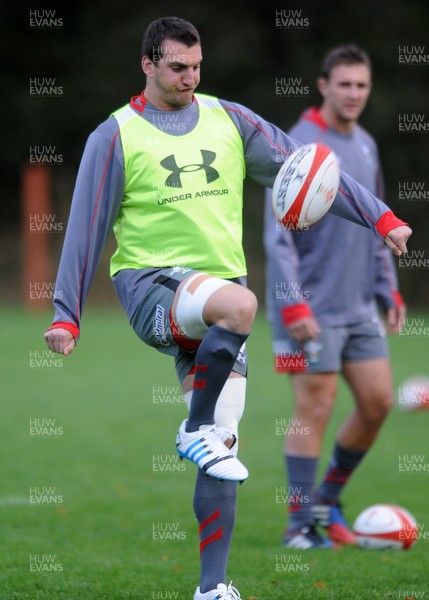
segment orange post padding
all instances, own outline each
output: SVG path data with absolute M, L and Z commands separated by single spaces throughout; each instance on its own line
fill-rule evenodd
M 52 273 L 50 253 L 50 241 L 55 215 L 52 215 L 51 198 L 51 175 L 49 166 L 43 165 L 28 165 L 23 169 L 22 178 L 22 234 L 23 244 L 22 295 L 23 305 L 28 309 L 34 311 L 44 309 L 52 303 L 54 282 L 52 278 Z

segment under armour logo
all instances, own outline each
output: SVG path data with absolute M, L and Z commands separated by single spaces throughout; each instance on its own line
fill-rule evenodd
M 207 183 L 210 183 L 219 178 L 219 174 L 217 170 L 210 166 L 214 161 L 216 157 L 216 153 L 211 151 L 200 149 L 203 162 L 201 164 L 195 163 L 179 167 L 173 154 L 168 156 L 161 161 L 160 160 L 160 165 L 171 173 L 167 178 L 164 186 L 177 188 L 182 186 L 181 177 L 181 173 L 188 173 L 198 171 L 203 169 L 205 171 Z

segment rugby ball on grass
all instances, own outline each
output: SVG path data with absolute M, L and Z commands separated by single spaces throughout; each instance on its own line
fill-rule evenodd
M 418 526 L 416 521 L 409 511 L 396 505 L 388 504 L 376 504 L 365 509 L 357 518 L 353 526 L 354 533 L 356 537 L 358 545 L 367 549 L 402 549 L 404 550 L 410 548 L 417 539 L 418 535 Z
M 330 208 L 334 200 L 338 190 L 340 178 L 340 170 L 337 158 L 330 148 L 320 143 L 312 143 L 301 146 L 291 154 L 281 167 L 275 180 L 272 191 L 272 199 L 273 209 L 277 220 L 286 228 L 292 230 L 305 230 L 320 220 Z

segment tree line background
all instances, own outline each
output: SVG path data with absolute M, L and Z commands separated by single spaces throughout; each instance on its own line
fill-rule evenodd
M 95 0 L 90 3 L 74 2 L 52 9 L 63 22 L 60 28 L 29 28 L 30 11 L 36 8 L 10 4 L 2 9 L 0 44 L 3 67 L 2 121 L 3 155 L 0 167 L 3 194 L 0 257 L 0 303 L 21 303 L 22 228 L 21 199 L 22 171 L 29 162 L 29 147 L 38 145 L 54 146 L 63 163 L 52 167 L 53 189 L 53 208 L 58 220 L 66 224 L 75 177 L 87 137 L 109 114 L 143 89 L 144 79 L 140 64 L 140 47 L 143 32 L 150 21 L 161 16 L 176 15 L 192 21 L 201 33 L 203 54 L 202 76 L 199 91 L 244 104 L 287 131 L 306 107 L 321 102 L 314 84 L 322 57 L 332 46 L 352 42 L 367 50 L 373 62 L 373 91 L 360 123 L 374 135 L 379 145 L 386 186 L 386 201 L 397 215 L 410 223 L 414 232 L 409 245 L 410 252 L 422 251 L 429 262 L 429 201 L 402 201 L 397 191 L 401 182 L 420 182 L 429 190 L 428 156 L 429 133 L 399 133 L 399 114 L 424 115 L 424 121 L 429 123 L 429 4 L 425 0 L 346 3 L 319 1 L 264 2 L 253 5 L 242 2 L 163 1 L 143 3 L 107 3 Z M 264 261 L 262 239 L 263 189 L 248 181 L 245 188 L 244 230 L 249 272 L 249 284 L 264 305 Z M 429 291 L 428 268 L 400 268 L 398 272 L 401 289 L 409 306 L 420 308 L 427 306 Z M 117 301 L 108 278 L 108 248 L 88 301 L 112 303 Z M 64 91 L 59 97 L 35 98 L 29 94 L 29 78 L 53 78 Z M 309 86 L 309 95 L 295 97 L 276 95 L 276 78 L 300 78 L 301 86 Z M 399 65 L 399 47 L 424 47 L 428 62 L 420 65 Z M 53 266 L 56 271 L 64 234 L 51 234 L 50 249 Z M 276 17 L 294 15 L 296 26 L 276 27 Z

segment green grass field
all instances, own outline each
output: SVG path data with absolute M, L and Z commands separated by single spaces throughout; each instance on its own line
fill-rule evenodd
M 81 342 L 73 355 L 66 359 L 48 352 L 41 337 L 52 313 L 33 315 L 9 309 L 0 311 L 2 370 L 2 411 L 0 443 L 3 468 L 0 493 L 1 541 L 0 600 L 48 600 L 191 599 L 199 578 L 197 527 L 191 509 L 195 466 L 177 462 L 174 444 L 177 427 L 187 414 L 176 380 L 172 360 L 144 346 L 135 336 L 122 312 L 90 309 L 85 312 Z M 407 413 L 394 408 L 374 448 L 354 476 L 344 495 L 345 512 L 351 523 L 362 509 L 376 502 L 392 502 L 408 507 L 419 523 L 419 541 L 408 551 L 369 551 L 354 547 L 336 551 L 287 551 L 280 543 L 286 520 L 285 505 L 278 501 L 276 489 L 285 485 L 282 451 L 283 439 L 276 429 L 277 420 L 291 417 L 292 403 L 287 378 L 273 374 L 269 330 L 261 314 L 248 343 L 250 368 L 246 411 L 241 424 L 241 458 L 252 475 L 239 490 L 238 516 L 228 574 L 245 600 L 429 598 L 429 518 L 428 503 L 429 473 L 399 472 L 400 455 L 419 456 L 429 464 L 428 424 L 429 412 Z M 409 334 L 390 339 L 396 386 L 409 375 L 428 371 L 428 337 Z M 334 417 L 328 430 L 320 470 L 324 470 L 335 429 L 352 405 L 350 397 L 342 385 Z

